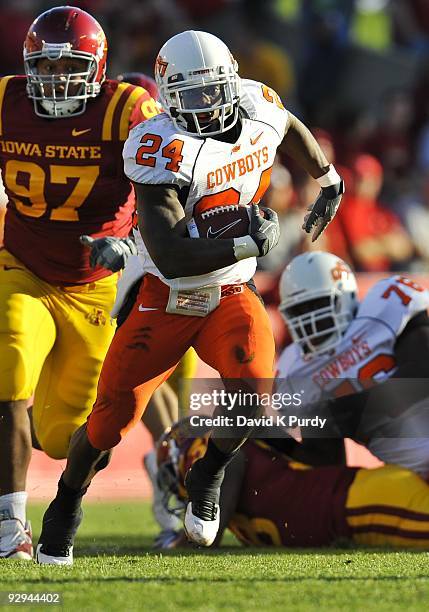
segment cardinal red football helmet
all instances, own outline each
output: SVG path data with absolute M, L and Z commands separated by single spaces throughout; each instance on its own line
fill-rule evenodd
M 90 15 L 81 9 L 69 6 L 55 7 L 43 13 L 32 23 L 26 37 L 23 50 L 25 71 L 27 76 L 27 94 L 34 102 L 36 114 L 43 117 L 58 118 L 82 114 L 85 110 L 88 98 L 97 96 L 105 78 L 107 50 L 107 43 L 105 35 L 99 23 Z M 64 58 L 71 58 L 86 61 L 86 69 L 80 72 L 44 74 L 38 73 L 38 60 L 44 58 L 55 61 Z

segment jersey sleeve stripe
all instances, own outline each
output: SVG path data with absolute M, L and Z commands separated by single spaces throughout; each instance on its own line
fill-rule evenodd
M 364 505 L 346 509 L 347 516 L 352 517 L 375 514 L 388 515 L 399 517 L 412 521 L 429 522 L 429 513 L 417 511 L 407 508 L 402 507 L 377 504 L 373 504 L 371 505 Z M 358 521 L 355 525 L 359 525 Z
M 102 129 L 102 141 L 108 141 L 112 140 L 112 134 L 113 120 L 114 112 L 118 104 L 120 99 L 126 90 L 130 85 L 127 83 L 120 83 L 117 88 L 108 105 L 105 112 Z
M 141 87 L 136 87 L 128 97 L 121 112 L 119 128 L 119 139 L 124 141 L 128 137 L 129 127 L 129 121 L 131 113 L 133 110 L 137 101 L 141 97 L 146 93 L 145 89 Z
M 13 77 L 13 75 L 9 76 L 6 76 L 1 78 L 0 85 L 0 136 L 4 135 L 3 134 L 2 112 L 3 102 L 6 89 L 8 83 Z
M 398 538 L 402 538 L 414 540 L 425 540 L 429 542 L 429 531 L 426 529 L 417 530 L 411 529 L 403 529 L 397 525 L 397 519 L 395 525 L 374 523 L 356 526 L 352 526 L 351 529 L 352 534 L 367 534 L 372 533 L 383 534 L 387 536 L 397 536 Z

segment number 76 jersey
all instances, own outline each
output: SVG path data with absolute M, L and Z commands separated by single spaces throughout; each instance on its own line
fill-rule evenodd
M 300 393 L 303 406 L 318 402 L 322 396 L 337 397 L 352 394 L 379 383 L 394 375 L 396 366 L 394 355 L 396 342 L 412 318 L 429 308 L 429 291 L 404 276 L 395 276 L 380 281 L 373 286 L 361 303 L 355 316 L 341 340 L 334 349 L 318 356 L 304 357 L 296 344 L 289 345 L 280 356 L 277 368 L 277 391 L 284 393 Z M 423 429 L 420 419 L 426 420 L 427 412 L 418 403 L 395 420 L 388 415 L 388 406 L 380 406 L 379 423 L 380 427 L 366 444 L 370 451 L 381 460 L 387 463 L 395 463 L 429 477 L 429 439 L 420 433 L 427 430 L 427 426 Z M 384 415 L 384 407 L 387 411 L 386 421 Z M 391 423 L 386 430 L 385 423 Z
M 269 185 L 272 168 L 277 148 L 283 139 L 288 122 L 288 113 L 275 92 L 261 83 L 243 79 L 240 103 L 241 133 L 236 142 L 232 143 L 209 137 L 204 139 L 182 133 L 176 129 L 170 117 L 164 113 L 138 126 L 131 131 L 123 151 L 125 174 L 136 183 L 155 185 L 173 185 L 177 188 L 187 221 L 197 212 L 224 205 L 246 205 L 259 202 Z M 237 284 L 247 282 L 256 270 L 256 258 L 250 258 L 205 275 L 169 280 L 164 278 L 151 259 L 139 235 L 137 241 L 145 272 L 149 272 L 159 277 L 165 283 L 176 288 L 194 288 L 226 284 Z M 150 200 L 143 205 L 151 206 Z
M 317 402 L 323 393 L 333 397 L 350 394 L 368 387 L 368 381 L 375 383 L 383 381 L 394 374 L 395 368 L 394 351 L 397 340 L 413 317 L 429 308 L 429 291 L 408 278 L 401 276 L 394 276 L 377 282 L 369 291 L 359 306 L 357 313 L 341 340 L 335 348 L 319 355 L 309 357 L 303 356 L 298 346 L 294 344 L 289 345 L 280 356 L 277 367 L 277 375 L 282 392 L 288 389 L 298 392 L 297 385 L 305 385 L 302 400 L 304 404 Z

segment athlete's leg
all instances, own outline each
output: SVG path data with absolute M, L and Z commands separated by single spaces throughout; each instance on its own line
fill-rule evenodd
M 151 434 L 154 446 L 165 430 L 173 424 L 178 418 L 178 399 L 177 395 L 170 386 L 168 382 L 164 382 L 153 394 L 143 415 L 142 422 Z M 157 481 L 157 471 L 156 450 L 154 447 L 143 456 L 143 465 L 152 486 L 153 494 L 152 510 L 155 518 L 162 530 L 157 539 L 170 541 L 172 531 L 175 536 L 175 530 L 179 528 L 178 519 L 166 511 L 162 502 L 163 496 Z M 124 323 L 131 311 L 137 299 L 144 276 L 139 277 L 129 288 L 125 271 L 118 285 L 118 298 L 124 290 L 124 283 L 128 288 L 126 295 L 122 302 L 116 318 L 118 330 Z M 180 363 L 176 371 L 182 370 Z
M 30 427 L 31 437 L 32 448 L 38 450 L 43 450 L 37 438 L 34 428 L 33 418 L 32 413 L 33 408 L 31 405 L 28 409 L 28 415 L 30 423 Z
M 270 321 L 263 305 L 258 296 L 246 286 L 243 292 L 223 299 L 219 308 L 213 312 L 207 324 L 198 335 L 195 347 L 201 358 L 219 372 L 227 391 L 238 392 L 251 392 L 255 399 L 263 393 L 270 393 L 274 374 L 275 345 Z M 218 449 L 226 453 L 234 452 L 246 439 L 245 432 L 237 437 L 220 438 L 218 434 L 214 432 L 213 439 Z M 244 407 L 243 412 L 249 416 L 259 408 L 259 401 Z M 227 414 L 235 415 L 235 408 Z
M 27 411 L 28 400 L 33 393 L 43 364 L 55 340 L 55 324 L 48 310 L 42 302 L 44 290 L 39 281 L 18 261 L 3 249 L 0 254 L 0 522 L 0 556 L 9 557 L 30 558 L 31 541 L 25 533 L 26 477 L 31 454 L 31 442 L 30 423 Z M 29 552 L 22 550 L 22 543 L 27 547 Z M 11 547 L 18 549 L 15 556 Z
M 71 436 L 77 428 L 85 422 L 95 400 L 98 379 L 104 358 L 114 333 L 114 326 L 111 322 L 109 312 L 113 303 L 116 290 L 116 274 L 93 283 L 73 288 L 53 289 L 50 299 L 57 330 L 57 339 L 43 367 L 35 394 L 32 415 L 35 434 L 43 450 L 52 458 L 61 459 L 66 458 Z
M 139 301 L 156 310 L 140 312 L 136 305 L 114 337 L 104 362 L 99 381 L 97 399 L 86 425 L 73 436 L 66 468 L 60 481 L 57 496 L 45 514 L 38 550 L 38 560 L 43 563 L 72 563 L 71 551 L 72 542 L 80 521 L 80 507 L 81 499 L 104 453 L 118 444 L 129 429 L 139 422 L 150 398 L 158 386 L 167 378 L 191 343 L 202 322 L 194 318 L 165 314 L 166 297 L 161 283 L 146 277 Z
M 259 398 L 261 394 L 271 392 L 275 351 L 274 341 L 270 321 L 261 301 L 247 286 L 243 292 L 223 299 L 219 307 L 210 316 L 206 324 L 199 334 L 194 346 L 201 359 L 219 371 L 228 393 L 247 393 L 250 400 L 238 410 L 235 408 L 227 413 L 233 418 L 242 412 L 249 417 L 254 416 L 259 409 Z M 185 521 L 185 529 L 192 540 L 202 545 L 209 546 L 215 539 L 219 522 L 219 496 L 225 468 L 248 437 L 250 430 L 235 428 L 230 437 L 222 437 L 221 433 L 215 431 L 209 441 L 205 456 L 194 464 L 187 476 L 186 483 L 189 499 Z

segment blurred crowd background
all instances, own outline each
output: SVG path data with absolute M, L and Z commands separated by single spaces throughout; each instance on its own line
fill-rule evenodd
M 111 78 L 124 71 L 138 71 L 152 75 L 154 60 L 161 45 L 173 34 L 191 28 L 207 30 L 221 37 L 230 47 L 239 64 L 240 75 L 265 82 L 279 93 L 285 105 L 312 129 L 328 157 L 345 179 L 347 192 L 337 217 L 314 246 L 300 229 L 305 208 L 316 199 L 318 184 L 299 170 L 280 154 L 273 169 L 271 188 L 265 198 L 265 204 L 275 209 L 281 218 L 282 234 L 281 244 L 260 262 L 260 269 L 275 277 L 295 254 L 311 248 L 325 249 L 338 254 L 360 272 L 409 271 L 419 273 L 429 272 L 429 0 L 87 0 L 73 3 L 94 15 L 105 30 L 109 43 L 108 73 Z M 0 74 L 22 73 L 22 44 L 29 25 L 39 13 L 61 3 L 33 0 L 16 0 L 12 3 L 0 0 Z

